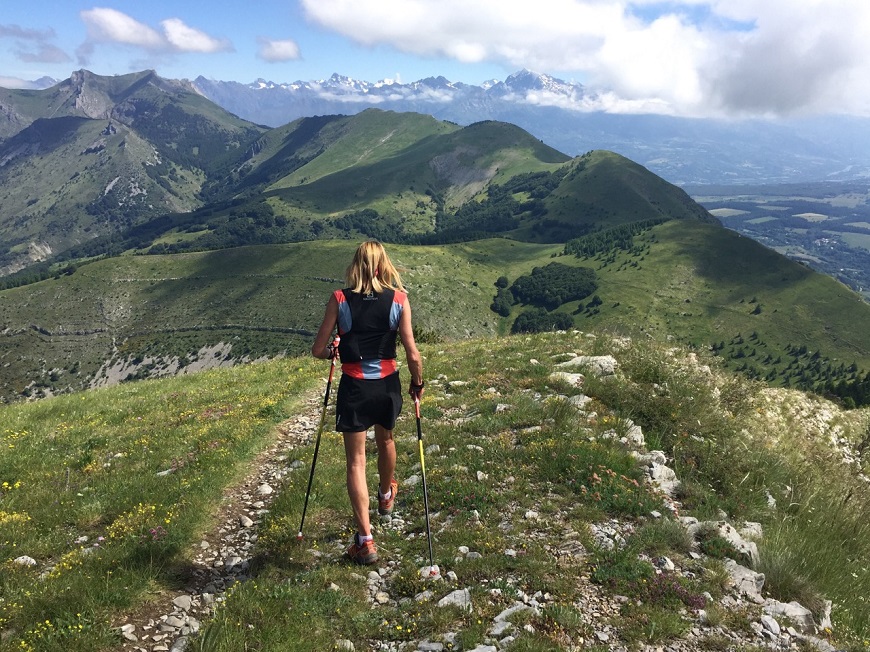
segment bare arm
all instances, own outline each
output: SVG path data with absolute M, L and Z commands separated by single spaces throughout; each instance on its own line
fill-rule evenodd
M 315 337 L 311 350 L 313 357 L 321 359 L 328 359 L 331 353 L 327 347 L 332 341 L 332 334 L 337 322 L 338 314 L 338 305 L 335 298 L 332 294 L 328 301 L 325 312 L 324 318 Z
M 407 364 L 411 377 L 411 384 L 417 386 L 421 386 L 423 382 L 422 358 L 417 348 L 413 333 L 411 311 L 410 304 L 406 302 L 400 318 L 398 332 L 406 354 Z

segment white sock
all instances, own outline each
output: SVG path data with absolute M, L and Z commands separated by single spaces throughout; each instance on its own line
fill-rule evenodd
M 378 491 L 379 497 L 385 500 L 389 500 L 391 498 L 392 494 L 392 489 L 389 490 L 386 494 L 382 494 L 379 488 Z
M 365 535 L 365 536 L 358 533 L 357 535 L 358 541 L 361 545 L 362 544 L 368 541 L 373 541 L 373 536 L 371 535 Z

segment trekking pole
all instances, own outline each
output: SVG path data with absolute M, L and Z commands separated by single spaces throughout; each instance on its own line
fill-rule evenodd
M 330 369 L 324 397 L 321 415 L 319 425 L 317 430 L 315 448 L 310 471 L 301 520 L 297 540 L 301 540 L 303 536 L 302 532 L 315 470 L 320 444 L 329 398 L 330 390 L 337 358 L 340 339 L 337 334 L 332 345 Z
M 432 542 L 429 517 L 429 508 L 424 456 L 420 410 L 420 398 L 419 394 L 414 394 L 417 433 L 421 465 L 423 490 L 424 496 L 425 518 L 428 546 L 430 565 L 430 569 L 434 569 Z

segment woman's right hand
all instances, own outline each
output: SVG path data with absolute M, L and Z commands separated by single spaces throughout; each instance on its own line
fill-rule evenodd
M 413 383 L 413 380 L 409 386 L 409 394 L 413 400 L 418 401 L 422 397 L 423 389 L 424 391 L 425 382 L 423 381 L 418 385 Z

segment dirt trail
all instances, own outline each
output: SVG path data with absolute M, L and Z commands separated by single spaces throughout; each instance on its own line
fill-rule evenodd
M 233 583 L 248 579 L 250 562 L 259 526 L 285 476 L 292 471 L 307 467 L 300 460 L 290 464 L 290 451 L 308 444 L 315 436 L 322 409 L 322 393 L 312 392 L 305 399 L 299 414 L 275 427 L 272 442 L 251 461 L 249 471 L 241 481 L 226 489 L 211 526 L 191 550 L 184 566 L 178 568 L 179 587 L 176 591 L 166 590 L 119 623 L 125 641 L 116 649 L 131 652 L 179 652 L 187 648 L 190 635 L 197 633 L 203 621 L 211 614 L 214 604 Z

